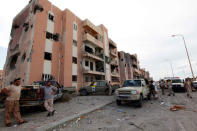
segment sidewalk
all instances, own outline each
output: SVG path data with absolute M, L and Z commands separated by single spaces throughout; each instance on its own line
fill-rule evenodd
M 0 110 L 0 130 L 3 131 L 44 131 L 52 128 L 78 117 L 83 114 L 85 114 L 93 111 L 104 106 L 113 102 L 114 100 L 113 96 L 87 96 L 81 97 L 83 96 L 77 96 L 79 97 L 74 97 L 71 101 L 63 103 L 58 102 L 56 103 L 55 104 L 55 108 L 57 112 L 58 113 L 51 117 L 46 117 L 47 112 L 34 112 L 27 114 L 23 115 L 23 118 L 29 122 L 25 124 L 18 126 L 14 126 L 16 123 L 12 122 L 13 126 L 11 127 L 5 127 L 4 122 L 4 110 Z

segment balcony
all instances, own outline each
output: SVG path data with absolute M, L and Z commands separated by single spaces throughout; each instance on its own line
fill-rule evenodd
M 117 55 L 115 51 L 111 50 L 110 51 L 110 55 L 114 57 L 117 57 Z
M 89 34 L 87 33 L 83 35 L 83 40 L 84 42 L 87 41 L 94 45 L 99 47 L 103 49 L 103 43 L 92 36 Z
M 120 77 L 119 73 L 117 72 L 112 72 L 111 75 L 113 77 Z
M 104 72 L 100 72 L 86 69 L 83 68 L 83 73 L 86 74 L 99 75 L 105 75 L 105 73 Z
M 94 59 L 94 60 L 103 61 L 103 59 L 99 57 L 94 54 L 90 54 L 90 53 L 84 51 L 83 53 L 83 57 L 86 57 Z
M 96 26 L 87 19 L 85 21 L 84 19 L 82 26 L 85 28 L 87 28 L 93 32 L 93 33 L 102 35 L 102 32 L 100 28 Z
M 135 68 L 133 70 L 135 74 L 139 74 L 137 75 L 141 74 L 140 70 L 139 70 Z
M 117 60 L 113 60 L 109 63 L 112 65 L 116 65 L 114 66 L 118 65 L 118 61 Z
M 136 61 L 132 61 L 132 65 L 137 66 L 137 62 Z
M 110 47 L 115 48 L 117 48 L 117 46 L 115 42 L 114 42 L 110 39 L 109 38 L 109 43 Z

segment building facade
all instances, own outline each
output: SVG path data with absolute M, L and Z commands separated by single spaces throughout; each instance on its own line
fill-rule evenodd
M 0 90 L 2 88 L 3 84 L 3 70 L 0 70 Z
M 35 81 L 54 79 L 58 81 L 62 85 L 66 87 L 70 87 L 74 86 L 79 88 L 88 84 L 94 80 L 106 80 L 110 81 L 114 84 L 120 82 L 118 59 L 117 46 L 108 36 L 108 29 L 103 25 L 96 26 L 87 19 L 86 20 L 82 20 L 70 11 L 71 10 L 66 9 L 62 11 L 47 0 L 30 0 L 29 4 L 13 19 L 13 22 L 10 36 L 11 38 L 9 44 L 6 62 L 4 68 L 4 82 L 7 86 L 14 78 L 19 77 L 22 79 L 22 85 L 28 85 Z
M 126 53 L 122 51 L 118 52 L 119 63 L 120 73 L 120 80 L 122 85 L 124 81 L 129 79 L 142 78 L 149 78 L 149 72 L 146 72 L 145 69 L 141 69 L 140 67 L 138 58 L 136 54 L 132 54 L 132 55 L 128 53 Z

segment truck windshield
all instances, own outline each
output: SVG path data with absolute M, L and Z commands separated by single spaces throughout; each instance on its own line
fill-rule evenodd
M 123 87 L 137 87 L 141 86 L 141 80 L 126 80 L 123 85 Z
M 182 83 L 182 80 L 180 79 L 176 79 L 172 80 L 172 83 Z

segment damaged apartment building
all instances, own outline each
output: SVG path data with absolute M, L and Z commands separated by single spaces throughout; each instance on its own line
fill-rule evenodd
M 124 81 L 130 79 L 141 78 L 145 78 L 149 79 L 149 72 L 145 71 L 145 69 L 140 69 L 139 61 L 137 55 L 138 54 L 132 54 L 132 55 L 128 53 L 122 52 L 124 51 L 119 51 L 121 52 L 118 52 L 119 63 L 120 73 L 120 80 L 122 85 Z
M 54 79 L 58 81 L 62 85 L 66 87 L 73 87 L 71 86 L 79 87 L 83 86 L 94 80 L 104 80 L 111 81 L 112 84 L 120 84 L 120 75 L 117 46 L 108 36 L 108 29 L 103 25 L 96 26 L 86 18 L 86 20 L 82 20 L 67 9 L 61 10 L 47 0 L 30 0 L 28 5 L 13 19 L 13 22 L 10 36 L 11 38 L 9 44 L 6 62 L 4 68 L 4 84 L 7 85 L 15 78 L 19 76 L 22 80 L 22 85 L 30 84 L 35 81 Z

